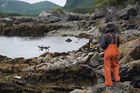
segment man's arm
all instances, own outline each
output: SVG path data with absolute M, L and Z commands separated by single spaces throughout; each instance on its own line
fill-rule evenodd
M 99 41 L 101 48 L 106 49 L 107 47 L 107 41 L 106 43 L 107 34 L 104 34 Z

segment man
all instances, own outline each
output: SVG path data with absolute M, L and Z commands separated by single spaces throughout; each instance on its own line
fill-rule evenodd
M 113 86 L 111 75 L 111 69 L 114 75 L 114 78 L 116 82 L 120 81 L 119 68 L 118 58 L 119 50 L 118 52 L 119 42 L 119 37 L 114 24 L 110 23 L 109 22 L 105 28 L 102 33 L 103 35 L 100 41 L 99 40 L 101 48 L 105 49 L 104 50 L 104 64 L 105 78 L 105 82 L 106 86 L 110 87 Z

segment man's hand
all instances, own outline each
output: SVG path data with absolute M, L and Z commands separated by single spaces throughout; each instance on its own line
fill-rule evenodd
M 100 48 L 101 47 L 99 43 L 96 45 L 95 46 L 96 48 Z

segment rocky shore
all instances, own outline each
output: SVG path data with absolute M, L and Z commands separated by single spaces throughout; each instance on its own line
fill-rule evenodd
M 86 52 L 86 51 L 83 47 L 77 51 L 73 51 L 65 53 L 51 53 L 47 52 L 37 57 L 29 59 L 19 58 L 12 59 L 5 56 L 0 56 L 0 71 L 1 73 L 0 78 L 1 76 L 0 83 L 0 92 L 3 93 L 101 93 L 107 90 L 105 90 L 104 79 L 102 53 L 94 52 Z M 140 39 L 138 39 L 122 44 L 119 49 L 120 51 L 120 59 L 119 63 L 121 64 L 121 69 L 120 73 L 121 77 L 121 83 L 118 85 L 114 85 L 117 87 L 112 88 L 112 91 L 118 91 L 116 92 L 119 93 L 138 93 L 140 92 L 139 87 L 139 77 L 140 69 L 139 71 L 140 63 L 140 55 L 139 57 L 140 49 Z M 118 92 L 120 89 L 124 92 Z M 107 93 L 109 92 L 104 92 Z
M 38 57 L 28 59 L 20 58 L 16 58 L 12 59 L 5 56 L 0 55 L 0 93 L 110 93 L 110 91 L 106 90 L 104 83 L 103 56 L 103 51 L 98 52 L 94 51 L 87 51 L 88 46 L 84 45 L 78 50 L 65 53 L 66 52 L 60 53 L 57 52 L 53 53 L 46 52 Z M 61 10 L 53 12 L 44 12 L 40 14 L 38 19 L 30 19 L 26 18 L 22 19 L 11 18 L 11 20 L 1 19 L 0 22 L 0 35 L 9 36 L 39 36 L 52 35 L 56 35 L 60 34 L 64 36 L 69 35 L 73 35 L 77 37 L 84 37 L 88 38 L 91 34 L 95 37 L 100 35 L 99 29 L 102 30 L 103 26 L 107 24 L 108 18 L 107 8 L 103 8 L 106 10 L 100 9 L 102 10 L 97 10 L 91 15 L 85 15 L 69 13 L 65 12 Z M 119 48 L 120 54 L 119 58 L 119 62 L 121 67 L 120 72 L 121 78 L 121 82 L 117 84 L 114 83 L 114 87 L 110 88 L 112 93 L 139 93 L 140 91 L 140 47 L 140 4 L 136 3 L 135 5 L 130 5 L 123 9 L 117 9 L 113 7 L 109 8 L 116 11 L 114 17 L 112 17 L 116 19 L 111 19 L 114 23 L 114 24 L 118 25 L 119 30 L 121 37 L 121 44 Z

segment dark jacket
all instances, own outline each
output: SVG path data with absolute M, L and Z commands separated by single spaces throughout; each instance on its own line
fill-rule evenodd
M 109 45 L 110 43 L 111 45 L 112 39 L 109 35 L 108 33 L 110 33 L 113 37 L 113 44 L 115 44 L 116 40 L 116 36 L 117 32 L 114 30 L 110 30 L 106 31 L 100 39 L 99 42 L 101 46 L 101 48 L 106 49 Z M 117 40 L 117 46 L 119 47 L 120 42 L 119 37 L 118 35 Z

